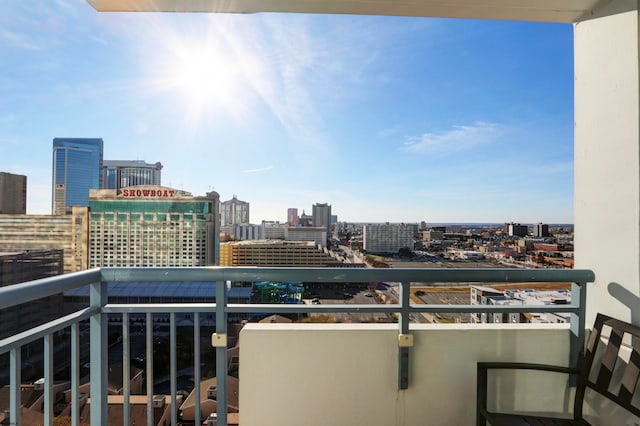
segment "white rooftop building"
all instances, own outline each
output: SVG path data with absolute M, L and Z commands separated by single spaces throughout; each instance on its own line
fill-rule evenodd
M 363 226 L 363 249 L 371 253 L 396 253 L 403 248 L 413 249 L 413 243 L 414 227 L 409 225 L 401 224 L 387 224 L 372 224 Z

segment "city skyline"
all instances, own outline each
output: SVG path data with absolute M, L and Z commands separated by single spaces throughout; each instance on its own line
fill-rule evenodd
M 104 159 L 159 161 L 163 164 L 163 184 L 201 196 L 213 189 L 225 200 L 236 194 L 251 204 L 251 222 L 270 220 L 286 221 L 287 207 L 310 211 L 313 203 L 328 202 L 342 222 L 472 222 L 573 223 L 573 42 L 572 25 L 393 17 L 257 14 L 250 15 L 148 14 L 99 14 L 82 0 L 63 0 L 35 7 L 11 0 L 0 5 L 0 54 L 11 66 L 0 71 L 0 171 L 28 176 L 28 213 L 49 213 L 51 204 L 51 140 L 56 137 L 87 137 L 104 139 Z

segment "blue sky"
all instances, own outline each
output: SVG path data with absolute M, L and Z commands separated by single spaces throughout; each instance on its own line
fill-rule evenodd
M 443 19 L 287 14 L 220 15 L 192 14 L 98 13 L 82 0 L 35 1 L 3 0 L 0 4 L 0 171 L 28 175 L 28 213 L 50 213 L 52 141 L 54 137 L 103 137 L 105 160 L 141 160 L 163 163 L 163 184 L 202 195 L 213 188 L 225 201 L 235 195 L 251 204 L 251 221 L 286 220 L 286 209 L 293 206 L 310 213 L 313 202 L 329 202 L 340 220 L 364 222 L 530 222 L 573 223 L 573 32 L 572 25 Z

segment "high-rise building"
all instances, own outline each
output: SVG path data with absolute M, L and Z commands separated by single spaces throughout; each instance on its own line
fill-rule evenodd
M 299 222 L 298 212 L 298 208 L 288 208 L 287 211 L 287 221 L 290 226 L 297 226 Z
M 509 236 L 513 236 L 524 237 L 528 235 L 528 226 L 526 225 L 522 225 L 518 223 L 508 223 L 510 224 L 505 224 L 506 229 L 507 228 Z
M 540 223 L 533 225 L 533 233 L 534 237 L 546 237 L 550 236 L 549 231 L 549 226 L 546 224 Z
M 328 239 L 331 234 L 331 205 L 324 203 L 317 203 L 312 206 L 313 226 L 316 227 L 322 227 L 326 229 Z
M 249 203 L 244 201 L 238 200 L 236 195 L 234 194 L 231 200 L 225 201 L 221 203 L 221 226 L 241 224 L 249 224 Z
M 138 186 L 115 190 L 92 190 L 89 201 L 90 217 L 89 267 L 183 267 L 216 265 L 218 261 L 219 231 L 218 215 L 219 195 L 215 192 L 208 193 L 206 197 L 194 197 L 188 193 L 170 188 L 158 186 Z
M 53 145 L 52 214 L 70 214 L 72 206 L 88 206 L 89 190 L 101 188 L 101 173 L 103 158 L 103 140 L 99 138 L 53 138 Z
M 26 214 L 26 204 L 27 180 L 26 176 L 13 174 L 4 172 L 0 172 L 0 214 Z
M 104 160 L 102 168 L 102 186 L 100 189 L 119 189 L 131 186 L 150 185 L 157 186 L 161 185 L 161 171 L 163 167 L 160 162 L 150 164 L 140 160 L 119 160 L 115 161 L 109 160 Z
M 31 251 L 44 250 L 62 250 L 64 258 L 64 272 L 66 273 L 84 270 L 88 268 L 88 207 L 73 207 L 71 214 L 56 215 L 6 214 L 0 215 L 0 252 L 10 253 L 21 252 L 27 250 Z
M 414 233 L 414 227 L 410 225 L 400 224 L 372 224 L 363 226 L 363 247 L 367 252 L 374 253 L 396 253 L 403 248 L 413 249 Z

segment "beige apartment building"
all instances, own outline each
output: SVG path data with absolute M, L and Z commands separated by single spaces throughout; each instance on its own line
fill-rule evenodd
M 58 249 L 64 251 L 64 273 L 84 270 L 88 268 L 88 207 L 73 207 L 71 215 L 52 215 L 0 214 L 0 252 L 21 252 L 25 250 L 47 250 Z

